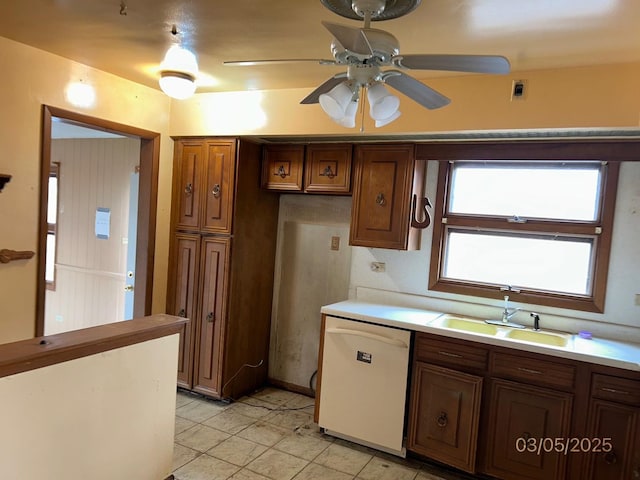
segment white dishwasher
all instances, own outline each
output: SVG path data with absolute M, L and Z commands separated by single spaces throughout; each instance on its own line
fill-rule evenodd
M 319 405 L 319 425 L 326 433 L 404 457 L 406 453 L 403 441 L 406 395 L 411 331 L 404 330 L 327 316 L 324 335 Z

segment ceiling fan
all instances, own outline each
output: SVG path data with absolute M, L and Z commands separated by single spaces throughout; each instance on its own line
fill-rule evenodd
M 224 65 L 252 65 L 307 61 L 317 62 L 324 65 L 345 66 L 347 70 L 329 78 L 302 100 L 302 104 L 320 103 L 324 111 L 336 122 L 347 127 L 354 127 L 357 108 L 361 90 L 366 89 L 370 108 L 370 114 L 378 127 L 387 124 L 399 117 L 399 98 L 386 91 L 385 84 L 402 93 L 424 107 L 434 109 L 450 104 L 450 99 L 407 74 L 405 70 L 436 70 L 496 74 L 509 74 L 510 66 L 508 59 L 502 56 L 488 55 L 413 54 L 401 55 L 398 41 L 390 32 L 370 27 L 371 21 L 382 20 L 399 17 L 415 9 L 421 0 L 321 0 L 326 7 L 338 14 L 348 18 L 364 20 L 364 26 L 359 28 L 322 21 L 323 26 L 335 37 L 330 47 L 334 59 L 293 59 L 238 61 L 227 61 Z

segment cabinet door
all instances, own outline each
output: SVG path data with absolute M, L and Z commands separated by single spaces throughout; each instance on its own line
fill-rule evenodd
M 204 206 L 202 215 L 201 230 L 205 232 L 216 233 L 230 233 L 232 227 L 234 190 L 235 186 L 235 142 L 231 141 L 215 142 L 206 142 L 207 153 L 205 158 L 206 174 L 202 199 Z
M 571 394 L 500 380 L 493 380 L 490 398 L 489 425 L 487 436 L 488 447 L 487 452 L 486 472 L 499 478 L 507 480 L 522 480 L 526 479 L 557 480 L 565 478 L 566 456 L 555 451 L 553 442 L 555 438 L 567 438 L 569 434 L 572 400 Z
M 187 388 L 192 388 L 192 377 L 194 334 L 197 309 L 196 283 L 198 279 L 199 236 L 179 233 L 174 236 L 171 271 L 170 276 L 170 305 L 167 313 L 174 315 L 189 318 L 190 322 L 185 325 L 180 335 L 178 361 L 178 385 Z
M 474 473 L 482 386 L 482 378 L 448 369 L 419 362 L 414 365 L 409 426 L 408 427 L 408 449 L 468 472 Z
M 263 147 L 261 183 L 262 187 L 271 190 L 298 191 L 302 191 L 304 152 L 304 145 L 267 145 Z
M 610 451 L 608 446 L 601 451 L 591 453 L 587 458 L 587 474 L 585 478 L 591 480 L 615 480 L 640 479 L 640 439 L 640 409 L 599 399 L 592 399 L 589 416 L 590 433 L 589 438 L 598 440 L 607 439 L 607 445 L 611 446 Z
M 417 248 L 409 243 L 410 210 L 414 173 L 414 145 L 357 145 L 355 149 L 355 164 L 354 189 L 350 237 L 350 244 L 360 246 L 399 249 Z
M 174 164 L 176 171 L 176 178 L 174 186 L 174 201 L 177 201 L 176 227 L 180 229 L 196 230 L 199 226 L 200 206 L 202 183 L 202 173 L 204 162 L 205 150 L 203 142 L 199 140 L 188 141 L 182 140 L 176 143 L 176 160 Z
M 200 272 L 201 300 L 200 304 L 201 310 L 197 319 L 198 326 L 197 373 L 197 377 L 194 381 L 194 390 L 209 395 L 221 397 L 222 395 L 220 382 L 222 370 L 222 338 L 225 330 L 226 296 L 228 272 L 228 259 L 230 240 L 226 238 L 204 237 L 202 241 L 202 250 Z
M 305 184 L 304 191 L 310 193 L 337 194 L 348 194 L 351 190 L 351 180 L 352 146 L 349 144 L 324 144 L 322 145 L 308 145 L 306 149 L 305 166 Z

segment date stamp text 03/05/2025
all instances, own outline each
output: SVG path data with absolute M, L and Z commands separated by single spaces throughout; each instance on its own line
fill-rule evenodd
M 570 453 L 585 453 L 589 452 L 598 453 L 607 453 L 613 450 L 612 439 L 607 437 L 599 438 L 579 438 L 573 437 L 569 438 L 559 437 L 517 437 L 515 443 L 515 448 L 517 452 L 522 453 L 527 452 L 539 455 L 543 453 L 557 452 L 566 455 Z

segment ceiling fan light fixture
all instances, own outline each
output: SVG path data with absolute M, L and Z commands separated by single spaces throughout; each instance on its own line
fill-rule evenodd
M 400 105 L 400 100 L 397 96 L 391 95 L 381 83 L 375 83 L 368 88 L 367 95 L 370 106 L 370 116 L 376 121 L 380 120 L 381 121 L 390 117 L 396 113 Z
M 342 119 L 347 114 L 347 110 L 353 97 L 353 92 L 346 82 L 342 82 L 334 87 L 327 93 L 320 95 L 318 99 L 321 106 L 325 113 L 334 119 Z
M 351 101 L 347 107 L 344 118 L 339 119 L 335 119 L 337 123 L 344 127 L 349 128 L 354 128 L 356 125 L 356 118 L 358 107 L 358 99 Z
M 172 98 L 179 99 L 184 99 L 188 98 L 194 94 L 196 87 L 196 77 L 198 73 L 198 65 L 194 54 L 188 50 L 174 44 L 167 52 L 163 61 L 160 66 L 160 78 L 159 83 L 162 91 Z
M 375 120 L 375 127 L 378 128 L 382 127 L 396 120 L 401 114 L 400 110 L 396 110 L 392 115 L 384 119 L 379 120 Z

